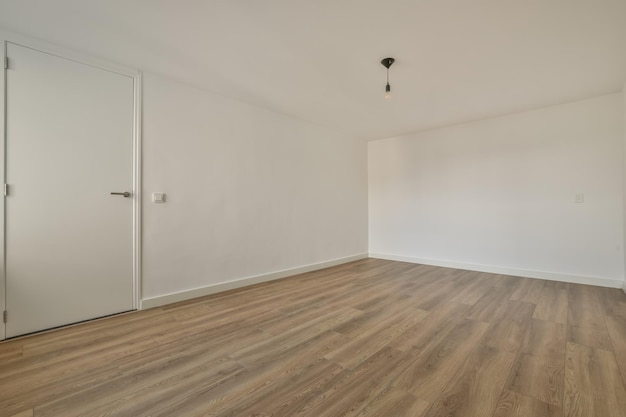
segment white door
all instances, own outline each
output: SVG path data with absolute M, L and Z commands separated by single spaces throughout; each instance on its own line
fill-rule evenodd
M 11 337 L 133 309 L 133 154 L 134 82 L 133 78 L 8 42 L 7 47 L 9 67 L 6 73 L 6 182 L 9 188 L 5 201 L 6 213 L 6 336 Z M 111 195 L 111 192 L 130 192 L 131 196 Z

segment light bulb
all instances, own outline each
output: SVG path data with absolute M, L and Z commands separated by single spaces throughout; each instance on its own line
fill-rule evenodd
M 394 58 L 384 58 L 381 62 L 381 63 L 386 69 L 387 70 L 386 85 L 385 92 L 386 90 L 385 98 L 388 102 L 391 98 L 391 88 L 389 82 L 389 70 L 390 66 L 395 62 Z

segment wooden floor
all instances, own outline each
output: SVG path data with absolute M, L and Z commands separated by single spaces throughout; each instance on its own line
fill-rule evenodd
M 0 416 L 169 416 L 302 416 L 325 417 L 354 416 L 409 417 L 434 416 L 519 417 L 626 417 L 626 296 L 621 290 L 528 279 L 379 260 L 368 259 L 320 271 L 177 304 L 106 319 L 38 335 L 0 343 Z

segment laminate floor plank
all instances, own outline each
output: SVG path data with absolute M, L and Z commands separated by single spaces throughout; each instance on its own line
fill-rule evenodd
M 558 407 L 562 407 L 562 403 L 564 379 L 564 369 L 565 363 L 564 358 L 544 357 L 535 356 L 524 353 L 520 353 L 510 375 L 506 388 L 512 391 L 535 398 L 535 399 Z
M 239 406 L 255 402 L 268 395 L 285 383 L 291 383 L 300 374 L 309 370 L 311 366 L 318 367 L 327 366 L 328 362 L 323 358 L 323 354 L 334 346 L 342 341 L 342 336 L 333 332 L 324 332 L 289 348 L 278 350 L 257 361 L 252 361 L 246 365 L 243 371 L 236 374 L 213 387 L 198 387 L 198 391 L 191 394 L 187 391 L 178 397 L 178 401 L 166 407 L 150 410 L 150 415 L 175 415 L 179 413 L 183 415 L 195 415 L 199 413 L 210 415 L 227 415 Z
M 562 417 L 562 412 L 561 408 L 542 402 L 530 397 L 505 389 L 502 393 L 495 410 L 493 417 Z
M 397 371 L 405 366 L 406 358 L 400 351 L 387 347 L 377 353 L 351 371 L 347 373 L 345 378 L 320 395 L 313 404 L 317 404 L 317 407 L 310 407 L 296 414 L 297 416 L 316 417 L 357 416 L 369 403 L 371 398 L 375 398 L 383 392 L 394 378 Z M 322 402 L 326 405 L 320 406 Z
M 482 345 L 476 347 L 468 359 L 462 365 L 450 384 L 444 389 L 425 417 L 476 417 L 491 416 L 496 408 L 504 384 L 515 360 L 516 354 Z
M 32 417 L 34 416 L 34 412 L 31 408 L 30 410 L 26 410 L 17 414 L 12 415 L 11 417 Z
M 235 339 L 242 343 L 250 343 L 267 338 L 259 330 L 253 330 L 247 333 L 240 333 L 221 336 L 204 335 L 200 334 L 194 338 L 187 339 L 185 344 L 168 343 L 156 346 L 148 351 L 140 351 L 130 354 L 120 355 L 119 359 L 100 362 L 94 362 L 93 358 L 68 367 L 66 364 L 63 368 L 52 367 L 54 374 L 41 373 L 39 379 L 33 381 L 30 375 L 18 376 L 6 390 L 2 392 L 2 397 L 12 400 L 0 403 L 0 412 L 6 407 L 11 409 L 34 405 L 38 402 L 45 403 L 56 401 L 60 398 L 71 397 L 85 397 L 89 391 L 94 391 L 96 396 L 102 392 L 102 385 L 112 385 L 112 391 L 132 385 L 139 388 L 145 383 L 150 383 L 155 378 L 167 378 L 171 376 L 167 369 L 174 373 L 184 372 L 188 362 L 193 366 L 198 366 L 202 363 L 195 361 L 201 359 L 206 362 L 225 356 L 230 351 L 229 344 Z M 217 345 L 213 348 L 207 348 L 213 342 Z
M 344 371 L 341 367 L 326 361 L 323 356 L 328 352 L 345 342 L 345 337 L 332 331 L 328 331 L 287 350 L 280 351 L 249 364 L 244 372 L 231 381 L 226 381 L 223 386 L 209 392 L 196 402 L 206 403 L 207 399 L 220 399 L 213 404 L 204 408 L 205 412 L 210 412 L 224 417 L 229 416 L 239 416 L 259 406 L 261 402 L 273 397 L 278 401 L 277 394 L 288 393 L 288 398 L 292 396 L 295 389 L 298 396 Z M 324 368 L 328 371 L 325 377 L 318 375 L 319 368 Z
M 519 278 L 516 290 L 513 293 L 509 299 L 514 300 L 522 301 L 530 303 L 538 303 L 540 299 L 543 288 L 545 285 L 546 281 L 544 280 L 528 278 Z
M 513 291 L 517 289 L 517 285 L 519 281 L 519 277 L 497 274 L 490 274 L 484 273 L 490 281 L 490 285 L 496 287 L 505 287 L 509 288 Z
M 583 327 L 570 325 L 567 330 L 567 340 L 570 342 L 595 348 L 612 351 L 613 347 L 607 326 L 587 326 Z
M 408 364 L 394 384 L 397 388 L 402 389 L 429 403 L 434 403 L 441 392 L 453 378 L 456 372 L 466 360 L 479 343 L 487 328 L 488 324 L 482 322 L 465 319 L 457 325 L 444 337 L 440 341 L 417 353 L 415 360 Z
M 606 322 L 611 341 L 611 346 L 616 357 L 617 363 L 621 373 L 624 384 L 626 387 L 626 319 L 614 316 L 606 316 Z
M 264 392 L 260 398 L 230 407 L 227 413 L 223 413 L 222 417 L 230 415 L 237 416 L 249 415 L 254 416 L 291 417 L 298 410 L 321 393 L 321 391 L 333 381 L 346 373 L 339 365 L 329 362 L 320 366 L 315 364 L 296 376 L 282 381 L 269 392 Z
M 624 292 L 619 289 L 611 288 L 596 288 L 596 292 L 600 301 L 600 304 L 606 316 L 619 317 L 626 320 L 626 299 L 624 296 Z
M 390 346 L 403 351 L 419 351 L 425 349 L 428 345 L 432 345 L 436 343 L 445 336 L 463 319 L 465 312 L 469 309 L 468 305 L 453 302 L 443 304 L 428 313 L 424 319 L 398 336 L 390 342 Z
M 565 417 L 575 416 L 596 417 L 610 416 L 615 417 L 626 417 L 626 391 L 618 369 L 614 353 L 603 350 L 591 348 L 573 343 L 567 343 L 567 350 L 566 385 L 563 408 Z
M 390 390 L 382 393 L 364 407 L 357 415 L 357 417 L 383 417 L 396 416 L 419 417 L 423 417 L 431 406 L 431 404 L 419 399 L 412 395 L 402 390 Z
M 619 290 L 374 259 L 363 260 L 138 312 L 132 312 L 0 342 L 0 417 L 90 417 L 100 416 L 153 417 L 314 417 L 360 416 L 401 417 L 479 416 L 483 417 L 626 417 L 626 295 Z
M 325 355 L 325 358 L 340 365 L 345 368 L 352 369 L 380 350 L 389 345 L 391 341 L 410 328 L 419 324 L 428 315 L 427 311 L 416 309 L 399 308 L 396 314 L 388 316 L 370 327 L 365 329 L 356 336 L 352 338 L 337 349 Z
M 623 382 L 626 386 L 626 299 L 623 292 L 618 289 L 608 288 L 598 288 L 597 291 L 599 300 L 604 313 L 605 322 L 610 341 L 610 346 L 615 354 L 618 366 L 621 372 Z M 602 339 L 601 345 L 605 347 L 604 339 Z
M 535 308 L 535 304 L 527 303 L 521 301 L 509 300 L 501 306 L 502 307 L 490 323 L 488 329 L 483 338 L 482 344 L 511 352 L 518 352 L 521 348 L 526 336 Z
M 296 299 L 287 302 L 277 309 L 281 312 L 290 314 L 297 313 L 303 309 L 308 309 L 313 306 L 322 307 L 327 310 L 338 309 L 348 306 L 355 309 L 359 303 L 366 303 L 379 297 L 383 286 L 379 284 L 379 286 L 368 285 L 367 287 L 363 286 L 358 291 L 354 291 L 354 286 L 350 284 L 345 291 L 348 294 L 341 297 L 338 293 L 331 296 L 326 295 L 318 298 L 311 298 L 305 301 Z
M 286 332 L 273 337 L 268 337 L 256 343 L 243 346 L 232 346 L 229 356 L 243 363 L 252 363 L 271 356 L 275 353 L 279 353 L 301 344 L 338 326 L 356 316 L 362 314 L 360 311 L 346 308 L 339 312 L 327 314 L 303 325 Z
M 581 327 L 604 327 L 605 325 L 603 310 L 596 292 L 593 287 L 586 285 L 574 284 L 570 284 L 569 288 L 568 311 L 568 324 Z
M 187 395 L 198 387 L 213 386 L 228 377 L 243 372 L 243 367 L 232 360 L 222 359 L 207 361 L 198 354 L 194 359 L 181 367 L 179 362 L 170 364 L 122 379 L 112 380 L 57 400 L 53 400 L 40 407 L 36 407 L 36 416 L 41 417 L 62 415 L 69 417 L 109 415 L 140 415 L 148 413 L 155 408 L 159 409 L 181 397 Z M 111 402 L 110 398 L 119 398 Z
M 475 304 L 473 304 L 470 308 L 466 317 L 470 319 L 479 321 L 490 322 L 507 301 L 511 295 L 511 290 L 506 287 L 496 287 L 485 293 Z
M 553 281 L 546 281 L 545 287 L 553 288 L 559 290 L 568 290 L 569 286 L 569 282 Z
M 506 385 L 507 390 L 533 398 L 539 402 L 548 404 L 555 408 L 561 408 L 564 380 L 566 325 L 557 322 L 542 320 L 534 318 L 530 320 L 521 348 Z
M 558 289 L 547 285 L 542 288 L 542 292 L 537 304 L 533 318 L 549 321 L 554 321 L 563 324 L 567 324 L 568 302 L 568 292 L 564 289 Z
M 522 352 L 536 356 L 549 357 L 558 359 L 564 358 L 565 352 L 566 329 L 563 324 L 543 320 L 533 319 L 530 324 L 522 348 Z
M 23 358 L 23 345 L 19 343 L 9 344 L 6 349 L 0 349 L 0 364 L 8 364 L 14 361 L 19 360 Z
M 417 308 L 424 310 L 432 310 L 446 300 L 449 296 L 449 294 L 455 291 L 459 285 L 449 280 L 442 282 L 444 280 L 433 283 L 428 287 L 424 288 L 421 292 L 424 294 L 416 305 Z
M 457 282 L 462 283 L 461 288 L 456 291 L 451 296 L 449 300 L 451 302 L 457 302 L 470 305 L 473 305 L 492 288 L 489 284 L 485 274 L 481 274 L 469 271 L 466 271 L 457 278 Z M 465 285 L 464 281 L 467 282 Z

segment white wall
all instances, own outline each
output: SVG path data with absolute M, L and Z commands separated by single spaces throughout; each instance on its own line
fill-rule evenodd
M 367 253 L 367 190 L 366 145 L 331 131 L 276 113 L 213 94 L 173 80 L 144 73 L 143 130 L 143 185 L 144 189 L 143 246 L 143 297 L 152 298 L 241 279 Z M 167 193 L 166 204 L 153 204 L 150 198 L 154 191 Z M 148 305 L 179 299 L 166 298 Z M 198 295 L 201 291 L 182 296 Z
M 620 287 L 624 274 L 622 186 L 624 104 L 622 94 L 613 94 L 582 101 L 399 137 L 369 142 L 369 245 L 372 256 L 545 278 L 558 279 Z M 574 204 L 576 193 L 584 193 L 585 203 Z
M 315 269 L 367 256 L 367 145 L 349 136 L 259 107 L 217 95 L 173 79 L 160 76 L 143 67 L 143 142 L 142 169 L 143 196 L 141 296 L 144 308 Z M 61 55 L 109 66 L 109 51 L 96 48 L 83 53 L 76 52 L 66 45 L 55 44 L 4 31 L 0 27 L 0 37 L 55 52 Z M 167 193 L 166 204 L 151 203 L 151 192 Z M 125 61 L 111 58 L 116 64 L 125 65 Z M 133 62 L 133 66 L 142 68 L 142 62 Z M 137 53 L 138 61 L 146 54 Z
M 622 91 L 623 105 L 623 152 L 624 157 L 623 162 L 623 199 L 624 221 L 624 252 L 625 268 L 624 281 L 622 287 L 623 290 L 626 294 L 626 82 Z

